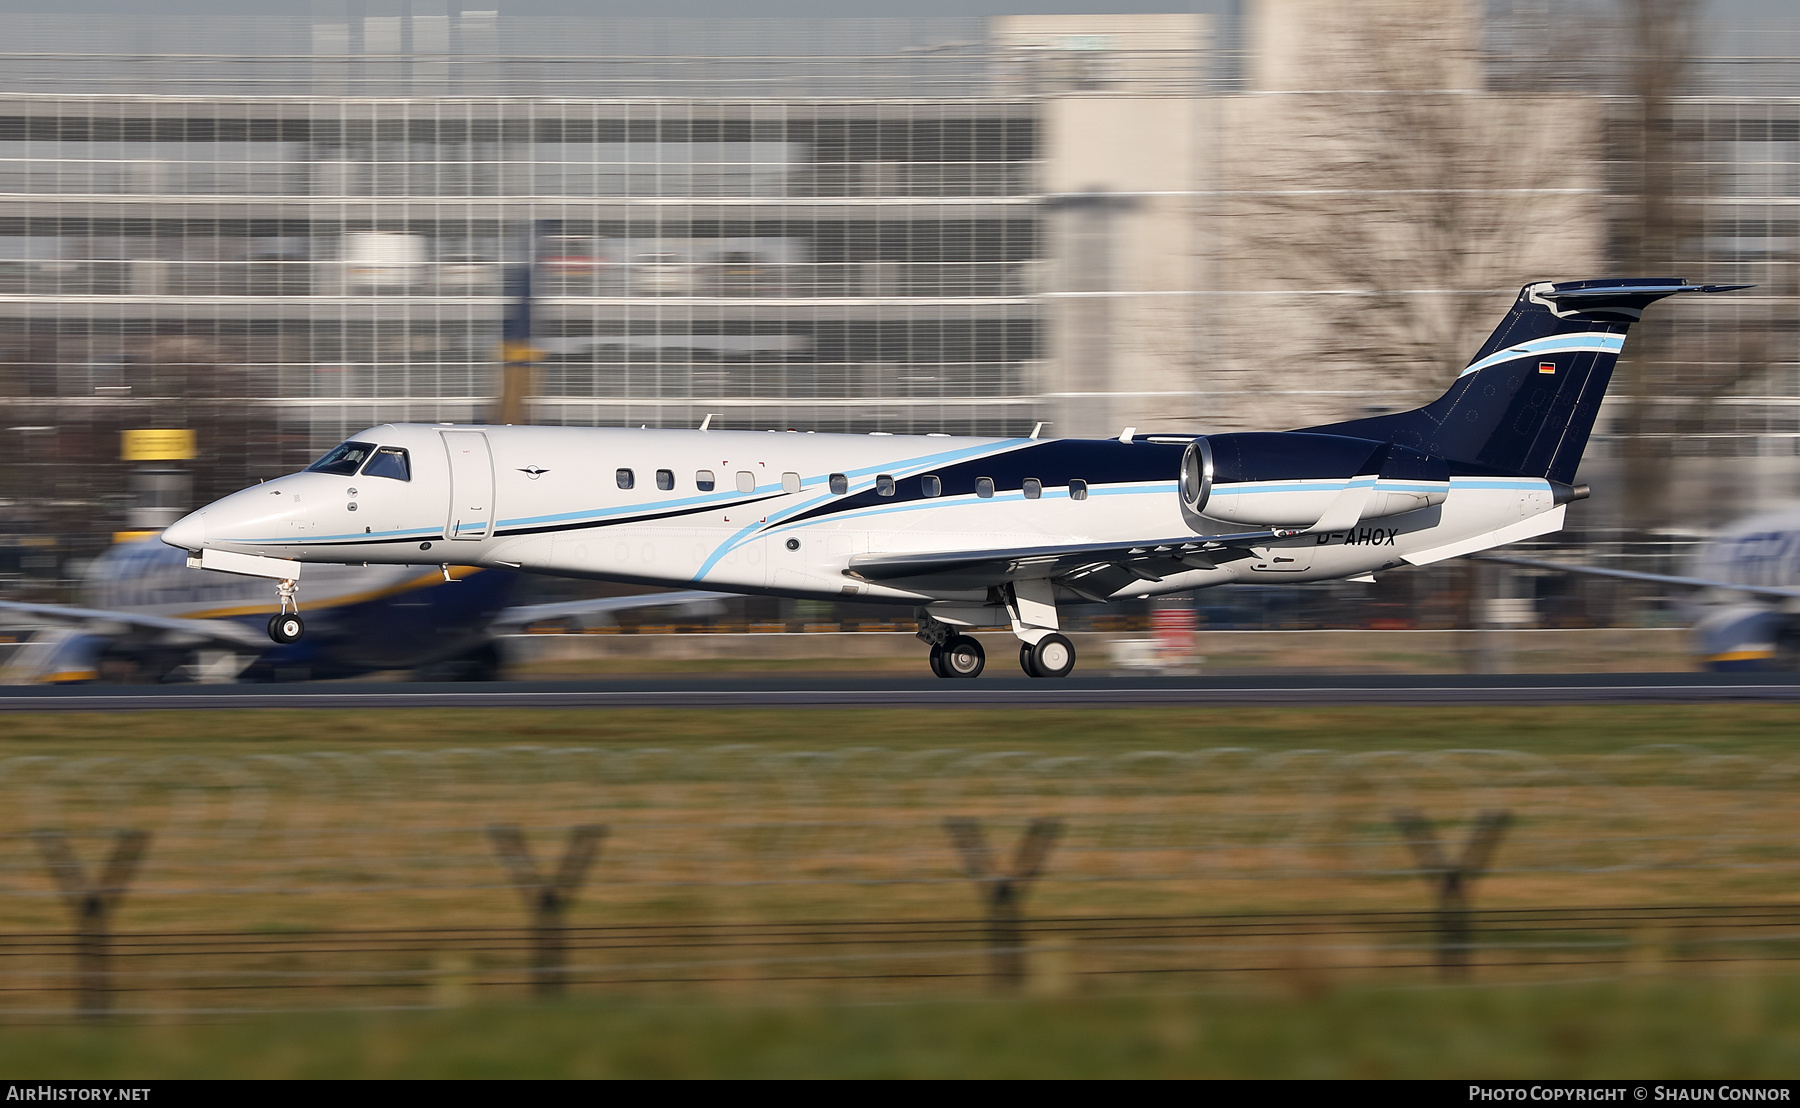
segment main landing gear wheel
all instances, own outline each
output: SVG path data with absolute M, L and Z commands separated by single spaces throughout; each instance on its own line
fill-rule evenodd
M 268 634 L 272 641 L 281 644 L 288 644 L 298 641 L 304 633 L 304 622 L 297 613 L 283 613 L 271 617 L 268 626 Z
M 955 636 L 942 645 L 933 647 L 930 654 L 932 672 L 942 678 L 973 679 L 981 673 L 985 664 L 985 652 L 979 641 L 969 636 Z
M 1042 638 L 1035 644 L 1022 644 L 1020 654 L 1021 667 L 1027 675 L 1036 678 L 1064 678 L 1074 669 L 1076 657 L 1072 642 L 1062 635 L 1053 633 Z

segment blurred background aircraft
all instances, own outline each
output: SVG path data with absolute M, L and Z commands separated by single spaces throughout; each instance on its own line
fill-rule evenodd
M 184 552 L 166 546 L 151 535 L 118 543 L 90 565 L 84 607 L 0 601 L 0 619 L 52 625 L 30 636 L 0 671 L 2 683 L 93 681 L 140 682 L 327 679 L 404 669 L 426 680 L 490 680 L 499 676 L 502 658 L 496 637 L 537 626 L 576 629 L 629 610 L 663 606 L 705 616 L 718 610 L 720 594 L 691 591 L 604 597 L 526 605 L 510 604 L 521 576 L 507 571 L 456 568 L 443 573 L 408 567 L 317 566 L 307 572 L 309 638 L 293 644 L 272 644 L 265 629 L 271 611 L 266 580 L 188 569 Z
M 1800 669 L 1800 507 L 1789 507 L 1739 520 L 1714 537 L 1696 545 L 1683 574 L 1668 574 L 1494 554 L 1481 556 L 1483 561 L 1558 574 L 1588 575 L 1656 586 L 1678 598 L 1678 603 L 1692 615 L 1693 650 L 1698 661 L 1714 671 Z

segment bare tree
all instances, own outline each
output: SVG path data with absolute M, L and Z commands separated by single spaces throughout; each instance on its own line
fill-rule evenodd
M 1356 371 L 1372 393 L 1399 404 L 1434 396 L 1456 377 L 1524 280 L 1586 270 L 1599 244 L 1597 114 L 1590 100 L 1483 92 L 1481 59 L 1468 12 L 1459 7 L 1390 2 L 1307 9 L 1330 24 L 1308 26 L 1294 69 L 1306 87 L 1262 101 L 1263 128 L 1243 127 L 1231 206 L 1231 265 L 1244 285 L 1292 292 L 1286 337 L 1301 342 L 1309 355 Z

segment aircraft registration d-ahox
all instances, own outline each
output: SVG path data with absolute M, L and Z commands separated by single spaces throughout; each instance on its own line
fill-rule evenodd
M 1572 482 L 1629 326 L 1657 299 L 1747 286 L 1692 285 L 1676 278 L 1531 283 L 1444 396 L 1416 410 L 1278 433 L 1121 435 L 1099 440 L 496 426 L 382 425 L 352 437 L 304 471 L 237 492 L 182 519 L 162 535 L 200 567 L 276 579 L 281 612 L 270 620 L 271 637 L 288 642 L 303 634 L 296 593 L 306 563 L 500 566 L 542 573 L 797 597 L 912 605 L 937 676 L 972 679 L 984 668 L 984 651 L 969 629 L 1008 628 L 1021 641 L 1020 665 L 1032 677 L 1064 677 L 1076 662 L 1060 618 L 1073 607 L 1243 582 L 1354 580 L 1403 564 L 1427 564 L 1559 530 L 1567 503 L 1587 494 Z

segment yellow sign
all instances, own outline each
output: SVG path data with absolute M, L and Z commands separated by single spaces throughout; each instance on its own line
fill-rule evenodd
M 547 355 L 546 351 L 535 347 L 527 342 L 502 342 L 498 348 L 499 361 L 509 364 L 533 363 L 541 360 Z
M 196 435 L 193 429 L 136 429 L 122 431 L 122 461 L 137 461 L 190 460 L 197 455 Z

